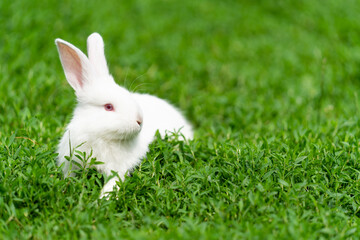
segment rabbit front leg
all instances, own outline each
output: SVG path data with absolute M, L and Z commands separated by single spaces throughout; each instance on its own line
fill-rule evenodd
M 122 181 L 116 176 L 115 176 L 112 178 L 106 183 L 101 191 L 100 198 L 105 198 L 103 197 L 107 198 L 109 197 L 109 193 L 114 191 L 114 186 L 116 191 L 117 189 L 118 191 L 118 185 L 115 183 L 118 181 Z
M 120 173 L 118 173 L 110 179 L 104 186 L 101 191 L 100 198 L 104 198 L 104 197 L 108 199 L 109 195 L 109 193 L 115 191 L 119 190 L 119 188 L 116 182 L 124 181 L 124 177 L 120 177 L 119 179 L 119 176 L 123 176 L 118 174 Z M 131 175 L 128 171 L 127 175 L 131 177 Z M 115 190 L 114 188 L 115 186 Z

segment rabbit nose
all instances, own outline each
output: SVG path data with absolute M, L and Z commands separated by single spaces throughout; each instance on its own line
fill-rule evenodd
M 141 125 L 143 121 L 143 120 L 142 116 L 138 115 L 136 122 L 137 122 L 140 127 Z

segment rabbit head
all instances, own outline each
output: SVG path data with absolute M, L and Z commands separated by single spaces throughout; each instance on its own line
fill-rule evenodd
M 76 47 L 66 41 L 59 39 L 55 40 L 61 61 L 67 81 L 75 91 L 78 102 L 73 118 L 69 126 L 73 126 L 84 135 L 110 140 L 125 140 L 133 138 L 138 135 L 141 130 L 143 119 L 142 111 L 130 92 L 116 84 L 113 78 L 109 73 L 104 52 L 104 44 L 101 36 L 97 33 L 92 33 L 87 40 L 87 45 L 88 57 Z

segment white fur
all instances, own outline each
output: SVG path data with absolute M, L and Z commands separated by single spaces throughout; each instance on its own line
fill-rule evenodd
M 153 141 L 154 135 L 157 129 L 163 137 L 167 132 L 180 131 L 187 140 L 193 137 L 192 127 L 178 110 L 167 102 L 152 95 L 132 93 L 116 84 L 112 77 L 109 73 L 104 53 L 104 44 L 100 34 L 94 33 L 88 37 L 88 57 L 73 45 L 60 39 L 55 40 L 58 49 L 61 62 L 68 82 L 74 89 L 78 100 L 78 104 L 74 111 L 73 117 L 67 128 L 58 146 L 58 165 L 64 164 L 63 172 L 65 176 L 72 175 L 69 162 L 64 158 L 70 155 L 71 150 L 77 146 L 77 150 L 88 154 L 92 151 L 97 160 L 105 163 L 94 167 L 99 171 L 109 176 L 113 170 L 117 172 L 120 178 L 124 179 L 125 174 L 139 164 L 148 150 L 148 145 Z M 105 184 L 101 196 L 105 196 L 107 192 L 112 191 L 118 179 L 114 178 Z M 112 103 L 115 111 L 105 111 L 104 104 Z M 72 161 L 78 161 L 75 157 Z

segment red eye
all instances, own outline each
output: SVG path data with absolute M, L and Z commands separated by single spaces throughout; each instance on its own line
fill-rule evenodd
M 114 111 L 114 108 L 112 104 L 105 104 L 104 107 L 105 110 L 108 111 Z

